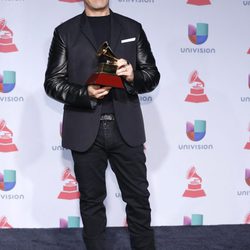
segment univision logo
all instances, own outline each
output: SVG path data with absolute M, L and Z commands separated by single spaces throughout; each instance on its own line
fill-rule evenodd
M 60 220 L 60 228 L 79 228 L 80 226 L 80 217 L 78 216 L 68 216 L 67 220 L 62 218 Z
M 16 183 L 16 171 L 14 170 L 4 170 L 2 175 L 1 171 L 0 174 L 0 190 L 5 191 L 9 191 L 13 189 L 15 187 Z
M 150 95 L 145 94 L 143 95 L 139 95 L 139 98 L 140 104 L 148 104 L 153 102 L 153 97 Z
M 12 91 L 15 87 L 16 81 L 16 72 L 14 71 L 3 71 L 3 75 L 0 74 L 0 92 L 3 93 L 8 93 Z
M 205 136 L 206 132 L 206 121 L 204 120 L 195 120 L 194 123 L 188 122 L 186 124 L 186 133 L 189 139 L 193 141 L 198 141 L 202 140 Z
M 189 139 L 194 142 L 196 143 L 194 144 L 179 144 L 178 146 L 179 150 L 213 150 L 214 148 L 212 144 L 197 144 L 196 142 L 200 141 L 205 137 L 206 133 L 206 121 L 204 120 L 195 120 L 194 123 L 188 121 L 187 123 L 186 121 L 186 134 Z
M 250 186 L 250 169 L 245 169 L 245 181 L 248 186 Z
M 241 96 L 240 98 L 241 102 L 248 102 L 246 103 L 250 102 L 250 97 L 248 96 Z M 250 74 L 248 74 L 247 81 L 248 89 L 250 89 Z
M 194 5 L 202 6 L 203 5 L 210 5 L 211 4 L 210 0 L 188 0 L 187 3 L 187 4 Z
M 206 23 L 196 23 L 196 26 L 191 24 L 188 25 L 188 37 L 192 44 L 199 45 L 203 44 L 207 41 L 208 37 L 208 26 L 210 26 Z M 183 53 L 203 54 L 215 54 L 216 52 L 215 48 L 199 47 L 194 47 L 196 48 L 190 47 L 192 48 L 180 48 L 180 52 Z
M 14 71 L 5 70 L 4 72 L 3 70 L 3 74 L 0 74 L 0 93 L 7 94 L 9 93 L 15 88 L 16 84 L 16 72 Z M 12 96 L 6 95 L 8 96 L 0 96 L 0 102 L 22 102 L 24 101 L 24 97 L 20 96 Z
M 250 185 L 250 169 L 245 169 L 245 182 L 249 187 Z M 250 194 L 250 190 L 238 190 L 237 193 L 238 196 L 249 196 Z
M 192 214 L 191 218 L 188 216 L 184 216 L 183 221 L 183 225 L 186 225 L 199 226 L 203 225 L 203 215 L 201 214 Z
M 244 6 L 250 6 L 250 1 L 248 0 L 246 1 L 244 1 L 242 2 Z
M 14 188 L 16 184 L 16 171 L 14 170 L 4 170 L 2 174 L 0 171 L 0 191 L 8 192 Z M 5 194 L 0 193 L 0 199 L 5 200 L 22 200 L 24 199 L 24 195 L 22 194 L 9 193 Z
M 208 38 L 208 24 L 206 23 L 198 23 L 197 22 L 196 27 L 193 25 L 188 25 L 188 36 L 190 41 L 194 44 L 198 45 L 202 44 L 206 42 Z

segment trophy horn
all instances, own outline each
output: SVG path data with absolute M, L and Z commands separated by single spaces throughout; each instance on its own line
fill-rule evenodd
M 98 51 L 97 52 L 97 56 L 99 57 L 103 57 L 101 56 L 114 60 L 112 61 L 116 61 L 118 60 L 116 56 L 114 54 L 109 45 L 107 41 L 105 41 L 100 47 Z
M 103 86 L 107 86 L 112 87 L 124 89 L 123 81 L 120 76 L 116 75 L 117 67 L 118 69 L 117 61 L 119 60 L 114 54 L 112 50 L 107 41 L 105 41 L 100 47 L 97 51 L 96 54 L 97 59 L 96 72 L 91 75 L 88 79 L 86 83 L 88 85 L 92 84 L 91 85 L 95 84 Z

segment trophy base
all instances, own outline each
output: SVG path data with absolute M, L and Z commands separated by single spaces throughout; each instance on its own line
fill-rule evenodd
M 92 75 L 91 75 L 89 79 L 87 80 L 87 84 L 90 85 L 96 85 L 107 86 L 117 88 L 124 89 L 123 81 L 122 81 L 121 77 L 120 77 L 116 75 L 105 73 L 96 73 Z

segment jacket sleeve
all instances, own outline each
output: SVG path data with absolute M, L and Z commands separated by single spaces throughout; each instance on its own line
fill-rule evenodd
M 68 81 L 67 64 L 67 49 L 65 43 L 62 38 L 57 29 L 55 29 L 53 38 L 50 49 L 47 68 L 45 75 L 45 80 L 44 85 L 45 91 L 47 95 L 56 100 L 63 103 L 78 107 L 94 109 L 96 105 L 96 101 L 88 96 L 87 90 L 86 86 L 79 85 Z
M 131 94 L 140 94 L 152 91 L 156 88 L 159 82 L 160 78 L 160 74 L 157 68 L 154 57 L 152 53 L 150 45 L 148 41 L 145 33 L 141 26 L 140 29 L 140 33 L 138 38 L 137 45 L 136 66 L 134 70 L 134 81 L 131 83 L 125 82 L 125 87 L 127 91 Z

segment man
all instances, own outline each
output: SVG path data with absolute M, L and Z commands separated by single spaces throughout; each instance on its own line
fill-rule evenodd
M 160 76 L 146 36 L 140 24 L 133 20 L 112 12 L 109 8 L 109 0 L 84 0 L 85 10 L 82 14 L 75 17 L 58 26 L 55 30 L 50 50 L 44 86 L 47 94 L 56 100 L 64 103 L 64 112 L 62 138 L 62 146 L 71 150 L 74 162 L 74 168 L 80 191 L 80 208 L 84 229 L 83 236 L 87 250 L 101 250 L 105 249 L 104 233 L 106 225 L 106 216 L 103 202 L 106 196 L 105 173 L 108 159 L 117 178 L 123 199 L 126 203 L 127 222 L 130 235 L 132 249 L 139 250 L 155 250 L 153 231 L 150 225 L 150 211 L 148 186 L 143 145 L 145 141 L 145 135 L 141 110 L 137 94 L 152 91 L 158 84 Z M 116 74 L 123 79 L 124 89 L 113 88 L 106 86 L 87 85 L 86 81 L 96 70 L 98 63 L 97 50 L 104 41 L 108 42 L 115 55 L 120 58 L 117 62 L 117 69 Z

